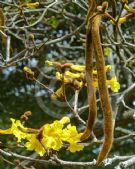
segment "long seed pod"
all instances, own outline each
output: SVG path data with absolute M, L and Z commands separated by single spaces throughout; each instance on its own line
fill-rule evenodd
M 5 21 L 3 11 L 1 7 L 0 9 L 0 26 L 4 26 Z M 0 28 L 0 30 L 4 31 L 3 30 L 3 28 Z
M 95 10 L 96 6 L 96 2 L 92 0 L 90 2 L 90 7 L 88 11 L 87 18 L 87 22 L 86 43 L 86 57 L 85 61 L 86 69 L 86 76 L 87 90 L 88 100 L 89 108 L 89 112 L 87 124 L 86 128 L 82 136 L 81 135 L 81 140 L 85 140 L 86 139 L 90 136 L 93 129 L 93 128 L 95 121 L 97 113 L 96 102 L 95 90 L 93 84 L 93 52 L 93 46 L 91 30 L 91 23 L 89 19 L 93 14 Z
M 103 11 L 93 17 L 92 22 L 92 30 L 93 47 L 95 52 L 96 58 L 96 65 L 98 77 L 99 94 L 100 94 L 102 108 L 104 119 L 104 141 L 100 152 L 97 159 L 97 163 L 95 164 L 99 165 L 107 156 L 111 148 L 113 141 L 113 129 L 112 114 L 112 110 L 111 103 L 110 103 L 108 91 L 106 83 L 106 79 L 105 64 L 102 47 L 101 44 L 100 32 L 99 30 L 101 22 L 102 17 L 105 15 L 104 12 L 106 9 L 108 5 L 105 1 L 102 5 L 102 7 Z

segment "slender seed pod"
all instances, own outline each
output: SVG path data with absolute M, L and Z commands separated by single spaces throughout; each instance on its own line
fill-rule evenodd
M 97 113 L 96 102 L 95 89 L 93 85 L 93 46 L 91 30 L 91 24 L 89 19 L 93 14 L 95 10 L 96 6 L 96 2 L 92 0 L 90 3 L 90 7 L 87 16 L 87 30 L 86 47 L 86 57 L 85 61 L 86 69 L 86 75 L 87 91 L 88 96 L 89 112 L 87 124 L 86 128 L 82 136 L 81 135 L 81 140 L 85 140 L 86 139 L 90 136 L 92 131 L 93 131 L 93 128 L 95 121 Z
M 99 93 L 100 95 L 102 108 L 103 112 L 104 120 L 104 141 L 100 152 L 97 159 L 97 163 L 95 164 L 99 165 L 107 156 L 111 148 L 113 141 L 113 129 L 112 114 L 112 110 L 111 103 L 110 103 L 108 91 L 106 83 L 106 79 L 105 64 L 102 47 L 101 45 L 101 41 L 99 28 L 100 26 L 101 20 L 104 15 L 103 13 L 100 13 L 94 16 L 92 20 L 92 31 L 93 47 L 95 51 L 96 59 L 96 64 L 98 76 Z
M 93 52 L 96 56 L 96 63 L 98 79 L 99 92 L 100 96 L 104 119 L 104 141 L 100 152 L 98 156 L 96 164 L 99 165 L 107 156 L 111 148 L 113 141 L 113 131 L 112 112 L 111 103 L 110 103 L 108 91 L 106 83 L 106 77 L 105 64 L 101 42 L 100 32 L 99 30 L 101 22 L 102 17 L 106 15 L 106 10 L 108 6 L 108 2 L 103 2 L 102 6 L 98 8 L 99 10 L 100 11 L 94 14 L 94 11 L 92 5 L 89 9 L 87 17 L 87 29 L 86 50 L 86 75 L 87 89 L 88 97 L 89 109 L 89 113 L 87 125 L 86 129 L 83 134 L 81 138 L 81 140 L 83 140 L 87 138 L 91 135 L 96 117 L 96 110 L 97 112 L 96 105 L 96 101 L 95 90 L 93 86 L 93 76 L 92 72 L 93 68 Z M 91 0 L 91 4 L 95 4 L 95 0 Z

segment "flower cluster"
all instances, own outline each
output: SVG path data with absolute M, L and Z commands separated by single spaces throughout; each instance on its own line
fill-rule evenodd
M 77 126 L 73 126 L 70 124 L 70 120 L 68 117 L 64 117 L 60 120 L 57 120 L 50 124 L 46 124 L 44 125 L 39 129 L 26 128 L 21 124 L 20 120 L 11 119 L 12 123 L 11 128 L 10 128 L 6 130 L 0 130 L 0 134 L 10 134 L 14 135 L 17 139 L 17 142 L 22 142 L 20 141 L 25 140 L 26 142 L 24 146 L 30 151 L 34 151 L 41 156 L 43 156 L 46 152 L 47 150 L 51 149 L 57 151 L 58 151 L 63 147 L 64 143 L 67 143 L 68 147 L 67 148 L 70 152 L 74 152 L 83 150 L 84 146 L 83 145 L 79 145 L 78 142 L 80 142 L 81 133 L 78 133 L 76 127 Z
M 128 6 L 128 0 L 121 0 L 122 5 L 127 12 L 125 13 L 127 14 L 121 17 L 120 16 L 118 20 L 110 20 L 110 23 L 114 25 L 118 24 L 122 24 L 127 22 L 128 20 L 133 18 L 135 13 L 134 8 L 133 8 L 130 6 Z
M 64 82 L 65 86 L 71 86 L 75 88 L 76 89 L 80 89 L 88 85 L 86 84 L 85 71 L 85 66 L 83 65 L 75 65 L 70 63 L 62 64 L 58 63 L 60 62 L 52 62 L 47 60 L 47 61 L 44 62 L 49 66 L 53 66 L 60 70 L 61 68 L 66 70 L 64 70 L 64 73 L 59 72 L 61 71 L 57 71 L 56 74 L 56 79 L 60 81 Z M 120 85 L 117 81 L 116 75 L 109 80 L 106 81 L 107 86 L 114 92 L 118 92 L 119 88 L 120 90 Z M 63 85 L 60 85 L 62 86 L 58 89 L 56 91 L 53 95 L 52 93 L 52 98 L 54 99 L 58 98 L 62 98 L 64 96 L 63 91 Z M 96 88 L 98 88 L 98 83 L 97 70 L 93 70 L 93 86 Z M 107 72 L 111 71 L 111 67 L 110 65 L 106 65 L 105 67 L 105 71 Z

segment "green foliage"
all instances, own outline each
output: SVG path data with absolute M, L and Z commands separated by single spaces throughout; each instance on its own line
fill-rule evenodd
M 109 48 L 104 48 L 104 53 L 106 57 L 109 57 L 111 52 L 111 49 Z
M 51 26 L 55 29 L 58 27 L 59 23 L 59 19 L 58 19 L 54 16 L 53 15 L 50 19 L 48 19 L 47 23 L 49 23 L 47 24 Z

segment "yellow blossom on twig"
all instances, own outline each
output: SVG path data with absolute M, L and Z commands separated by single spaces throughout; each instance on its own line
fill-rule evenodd
M 26 137 L 26 133 L 23 132 L 19 129 L 21 128 L 25 131 L 27 132 L 27 128 L 23 127 L 23 126 L 20 121 L 21 120 L 16 120 L 11 118 L 11 122 L 12 122 L 11 128 L 4 130 L 0 130 L 0 134 L 10 134 L 11 136 L 11 134 L 15 136 L 17 138 L 17 142 L 21 142 L 21 139 L 25 139 Z
M 130 11 L 131 9 L 131 7 L 126 4 L 125 3 L 124 8 L 125 10 Z
M 77 144 L 75 143 L 71 143 L 67 149 L 68 150 L 73 153 L 77 151 L 79 151 L 83 150 L 84 146 L 82 145 Z
M 71 65 L 71 69 L 77 71 L 81 72 L 85 71 L 85 66 L 83 65 Z
M 29 3 L 20 5 L 23 7 L 30 7 L 35 8 L 39 6 L 39 2 L 35 2 L 33 3 Z
M 63 79 L 64 83 L 71 83 L 72 82 L 71 78 L 67 77 L 66 76 L 61 74 L 62 73 L 56 72 L 56 79 L 62 81 Z
M 64 91 L 63 85 L 55 91 L 51 96 L 52 99 L 63 98 L 64 96 L 63 90 Z
M 25 148 L 26 146 L 27 150 L 32 151 L 34 151 L 41 156 L 43 156 L 46 152 L 43 146 L 39 140 L 37 139 L 37 135 L 35 134 L 31 134 L 27 136 L 27 140 L 28 140 L 25 145 Z
M 113 92 L 118 92 L 119 88 L 120 90 L 120 85 L 117 80 L 116 76 L 114 76 L 114 78 L 113 76 L 111 80 L 107 80 L 107 83 L 110 87 Z
M 70 78 L 76 78 L 74 79 L 84 78 L 83 74 L 79 73 L 73 73 L 69 71 L 66 71 L 65 73 L 65 77 L 66 76 Z
M 68 150 L 72 152 L 74 152 L 82 150 L 84 146 L 76 144 L 81 141 L 80 140 L 81 132 L 80 135 L 77 131 L 76 126 L 71 126 L 69 117 L 64 117 L 60 120 L 56 120 L 52 123 L 50 124 L 46 124 L 38 130 L 39 129 L 31 129 L 32 130 L 40 131 L 38 132 L 29 133 L 30 129 L 25 127 L 21 124 L 20 120 L 11 119 L 12 123 L 11 128 L 10 128 L 6 130 L 0 130 L 0 134 L 10 134 L 14 135 L 17 139 L 17 142 L 21 142 L 23 138 L 26 142 L 24 145 L 28 151 L 34 151 L 41 156 L 43 156 L 46 152 L 46 150 L 51 149 L 58 151 L 62 148 L 64 142 L 65 142 L 69 143 Z
M 34 78 L 34 72 L 29 68 L 25 66 L 23 69 L 25 73 L 27 78 L 33 80 Z
M 58 80 L 62 80 L 62 74 L 60 72 L 56 72 L 56 79 Z
M 46 64 L 50 66 L 53 66 L 53 62 L 46 60 L 45 63 Z
M 71 124 L 69 124 L 63 131 L 63 135 L 62 139 L 67 142 L 70 143 L 70 144 L 67 149 L 68 150 L 71 152 L 74 152 L 83 150 L 84 146 L 83 145 L 79 145 L 78 142 L 80 142 L 80 138 L 82 134 L 83 133 L 78 134 L 76 127 L 77 126 L 71 126 Z

